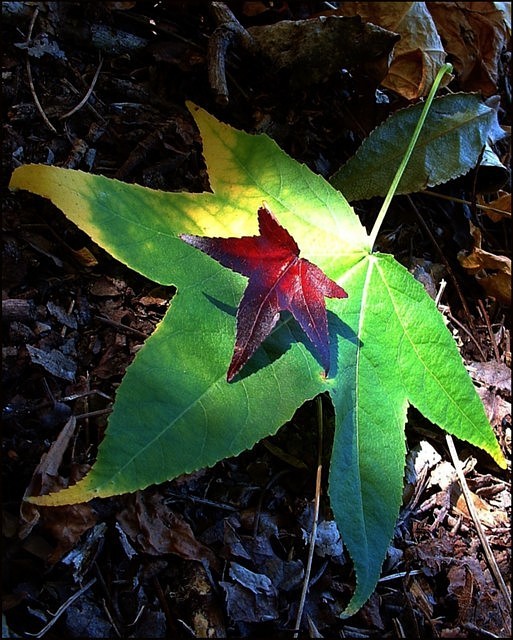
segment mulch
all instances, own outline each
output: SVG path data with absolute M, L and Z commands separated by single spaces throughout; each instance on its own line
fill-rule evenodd
M 207 71 L 207 41 L 215 26 L 205 2 L 40 3 L 32 27 L 33 53 L 27 56 L 26 42 L 35 12 L 33 3 L 3 3 L 26 5 L 21 13 L 2 21 L 3 125 L 2 153 L 3 257 L 3 637 L 90 638 L 293 637 L 312 525 L 318 438 L 315 402 L 305 404 L 279 432 L 238 457 L 138 493 L 69 507 L 35 509 L 22 502 L 25 492 L 43 481 L 44 455 L 59 437 L 66 445 L 56 477 L 78 477 L 93 463 L 117 389 L 130 362 L 162 318 L 175 291 L 160 287 L 115 261 L 47 201 L 23 192 L 12 193 L 6 188 L 13 168 L 33 161 L 84 170 L 158 189 L 197 191 L 209 189 L 199 136 L 184 101 L 191 100 L 240 130 L 269 133 L 287 153 L 326 177 L 354 154 L 364 136 L 404 102 L 390 92 L 387 100 L 375 100 L 375 89 L 355 73 L 341 73 L 311 87 L 290 89 L 279 74 L 244 54 L 230 56 L 227 67 L 230 101 L 220 105 L 210 89 Z M 508 638 L 507 604 L 494 581 L 472 523 L 447 474 L 448 455 L 443 434 L 412 409 L 406 430 L 409 448 L 433 458 L 437 474 L 405 484 L 404 504 L 376 592 L 358 614 L 346 620 L 339 617 L 354 588 L 354 575 L 335 527 L 325 490 L 321 499 L 320 528 L 300 637 L 409 638 Z M 414 196 L 416 206 L 431 236 L 400 197 L 388 216 L 382 246 L 436 288 L 438 268 L 450 268 L 460 291 L 448 285 L 444 302 L 459 325 L 452 326 L 464 359 L 478 364 L 509 353 L 508 309 L 484 295 L 476 280 L 460 268 L 455 255 L 472 244 L 467 218 L 475 214 L 464 205 Z M 511 557 L 510 514 L 511 494 L 507 478 L 484 454 L 461 446 L 467 476 L 502 576 L 509 582 Z M 509 384 L 474 368 L 474 377 L 503 449 L 511 446 L 511 393 Z M 479 222 L 492 246 L 510 250 L 508 220 L 495 224 L 483 217 Z M 273 22 L 288 16 L 279 1 L 254 18 L 244 14 L 243 3 L 230 3 L 241 22 Z M 446 184 L 444 194 L 470 197 L 473 177 Z M 91 46 L 91 27 L 108 27 L 111 41 L 100 50 Z M 380 202 L 355 203 L 364 225 L 371 226 Z M 331 409 L 326 402 L 324 469 L 329 467 Z M 322 3 L 298 3 L 293 18 L 312 16 Z M 67 5 L 66 23 L 53 22 L 54 5 Z M 133 39 L 121 43 L 121 31 Z M 34 102 L 36 94 L 47 122 Z

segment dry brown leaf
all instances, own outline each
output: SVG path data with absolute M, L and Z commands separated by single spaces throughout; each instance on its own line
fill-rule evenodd
M 472 604 L 473 595 L 475 586 L 475 579 L 470 569 L 467 565 L 464 564 L 451 567 L 448 572 L 448 578 L 449 582 L 448 589 L 448 593 L 456 597 L 458 604 L 458 621 L 464 621 L 468 620 L 469 610 Z
M 95 296 L 100 297 L 114 297 L 122 295 L 126 291 L 127 287 L 126 283 L 123 280 L 106 276 L 102 276 L 92 284 L 90 288 L 90 293 Z
M 492 425 L 502 425 L 504 419 L 511 416 L 511 403 L 506 400 L 499 395 L 496 390 L 484 387 L 477 387 L 477 391 L 485 407 L 488 418 Z M 510 452 L 510 447 L 508 447 L 505 441 L 504 446 L 507 452 Z M 506 432 L 507 428 L 501 426 L 500 429 Z
M 427 95 L 437 73 L 445 61 L 446 54 L 434 22 L 424 2 L 344 2 L 342 8 L 337 11 L 342 15 L 360 15 L 363 20 L 375 24 L 401 35 L 401 40 L 395 45 L 392 62 L 388 74 L 382 82 L 382 85 L 398 93 L 407 99 L 412 100 Z M 443 85 L 451 80 L 448 76 Z
M 30 533 L 36 524 L 48 531 L 57 542 L 57 546 L 47 560 L 51 564 L 56 563 L 77 543 L 81 536 L 97 522 L 97 515 L 89 504 L 82 504 L 51 508 L 40 507 L 24 501 L 21 505 L 20 510 L 21 526 L 19 532 L 20 538 L 25 539 Z M 39 464 L 34 471 L 31 481 L 25 492 L 24 497 L 46 494 L 52 492 L 58 491 L 79 480 L 89 470 L 89 466 L 75 467 L 75 475 L 69 481 L 60 476 L 58 471 L 64 454 L 73 435 L 77 424 L 73 416 L 65 425 L 47 453 L 43 455 Z
M 478 196 L 478 204 L 486 207 L 490 207 L 490 209 L 487 208 L 483 210 L 489 218 L 494 222 L 497 222 L 506 217 L 511 218 L 511 194 L 504 191 L 500 191 L 498 197 L 494 200 L 490 202 L 485 202 L 483 196 Z M 502 214 L 491 209 L 502 211 Z
M 470 492 L 472 500 L 480 521 L 484 526 L 492 527 L 505 526 L 508 522 L 508 516 L 504 511 L 498 510 L 493 510 L 488 503 L 483 500 L 480 496 L 472 492 Z M 470 519 L 471 518 L 465 498 L 462 492 L 460 492 L 455 501 L 454 507 L 456 512 L 461 514 Z
M 475 275 L 476 279 L 483 288 L 487 296 L 494 298 L 503 305 L 511 306 L 511 259 L 505 256 L 499 256 L 484 250 L 481 247 L 481 234 L 478 228 L 471 225 L 471 232 L 473 236 L 475 245 L 470 253 L 462 251 L 458 253 L 458 259 L 462 267 L 470 274 Z
M 117 515 L 117 519 L 123 530 L 130 539 L 136 548 L 147 554 L 158 556 L 164 554 L 172 553 L 189 560 L 205 560 L 212 566 L 217 566 L 217 559 L 209 548 L 197 541 L 191 528 L 185 521 L 182 516 L 172 511 L 158 492 L 150 494 L 140 491 L 126 497 L 126 507 Z
M 492 2 L 427 2 L 427 7 L 433 18 L 458 77 L 461 89 L 468 91 L 479 91 L 487 97 L 497 92 L 498 66 L 501 53 L 506 48 L 508 37 L 507 16 Z
M 511 397 L 511 369 L 506 363 L 493 360 L 488 362 L 470 361 L 466 366 L 473 380 L 479 384 L 494 388 L 499 392 L 508 393 Z
M 71 253 L 80 265 L 87 268 L 92 268 L 98 265 L 98 260 L 87 247 L 83 247 L 77 250 L 70 249 Z

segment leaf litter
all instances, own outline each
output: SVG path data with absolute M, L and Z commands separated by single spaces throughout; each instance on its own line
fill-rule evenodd
M 245 509 L 255 512 L 253 499 L 255 495 L 264 494 L 264 519 L 269 518 L 272 524 L 263 526 L 256 545 L 259 554 L 249 551 L 243 552 L 227 534 L 226 540 L 232 540 L 225 557 L 257 575 L 271 576 L 271 580 L 286 611 L 298 599 L 294 589 L 301 574 L 300 550 L 304 550 L 304 539 L 296 520 L 296 513 L 303 512 L 299 506 L 304 498 L 311 498 L 312 479 L 297 469 L 278 478 L 273 484 L 271 490 L 265 490 L 268 481 L 284 470 L 291 471 L 283 460 L 274 456 L 262 446 L 257 446 L 254 460 L 250 454 L 245 454 L 231 464 L 223 463 L 203 476 L 198 476 L 173 483 L 175 489 L 183 492 L 183 499 L 179 506 L 197 538 L 201 539 L 206 524 L 225 519 L 227 505 L 242 515 Z M 406 539 L 398 537 L 393 543 L 420 552 L 412 559 L 406 553 L 406 559 L 401 566 L 402 571 L 423 569 L 432 575 L 414 575 L 410 580 L 404 575 L 396 579 L 404 582 L 406 598 L 402 597 L 402 589 L 380 590 L 380 599 L 374 598 L 359 616 L 343 627 L 346 634 L 356 633 L 368 637 L 391 624 L 391 612 L 407 605 L 426 627 L 464 636 L 474 625 L 479 628 L 498 631 L 503 623 L 497 616 L 497 595 L 489 581 L 483 579 L 483 562 L 478 556 L 478 551 L 472 543 L 472 531 L 465 522 L 458 525 L 458 517 L 449 513 L 450 527 L 459 526 L 459 533 L 452 535 L 446 532 L 445 521 L 436 530 L 437 539 L 428 528 L 432 521 L 429 511 L 413 519 L 411 531 Z M 204 578 L 203 586 L 193 581 L 187 567 L 198 565 L 188 560 L 183 562 L 178 558 L 172 562 L 163 556 L 161 565 L 150 565 L 146 574 L 142 571 L 144 551 L 137 551 L 138 568 L 133 567 L 109 536 L 105 538 L 106 551 L 99 558 L 99 570 L 105 575 L 121 581 L 117 586 L 111 587 L 109 594 L 118 605 L 125 598 L 126 604 L 119 609 L 114 622 L 118 629 L 123 628 L 123 621 L 131 624 L 142 606 L 146 607 L 134 627 L 139 630 L 139 636 L 164 637 L 165 627 L 178 619 L 179 633 L 185 636 L 187 627 L 206 632 L 213 629 L 225 636 L 219 614 L 227 602 L 207 589 L 209 578 L 198 569 L 193 569 L 193 573 Z M 56 610 L 76 588 L 71 580 L 62 576 L 62 565 L 47 574 L 56 580 L 60 590 L 58 597 L 42 594 L 36 586 L 45 582 L 40 576 L 45 563 L 36 559 L 30 550 L 29 542 L 36 540 L 37 531 L 33 529 L 23 541 L 24 547 L 19 551 L 18 542 L 14 537 L 15 554 L 9 557 L 14 566 L 32 565 L 33 570 L 25 583 L 13 587 L 26 589 L 7 608 L 7 619 L 14 629 L 38 631 L 42 625 L 35 613 L 38 609 L 41 616 L 45 607 Z M 341 625 L 337 615 L 349 593 L 348 584 L 351 577 L 328 556 L 328 563 L 318 558 L 307 612 L 312 622 L 311 629 L 318 628 L 328 635 Z M 34 414 L 27 413 L 29 399 L 46 400 L 41 393 L 27 396 L 27 390 L 18 386 L 18 397 L 8 388 L 8 392 L 16 402 L 11 404 L 17 425 L 28 438 L 22 439 L 12 432 L 12 427 L 7 425 L 6 437 L 8 474 L 25 466 L 25 484 L 16 481 L 9 485 L 9 497 L 18 500 L 28 484 L 29 460 L 35 468 L 42 449 L 37 443 L 37 430 L 33 429 Z M 83 635 L 86 630 L 91 637 L 104 637 L 113 631 L 112 623 L 107 619 L 101 606 L 95 605 L 101 601 L 96 586 L 76 602 L 83 603 L 82 612 L 88 612 L 81 622 L 82 627 L 75 626 L 75 633 Z M 303 433 L 310 420 L 304 409 L 284 431 L 272 440 L 286 451 L 292 450 L 300 460 L 310 460 L 313 442 L 302 442 Z M 283 599 L 285 591 L 273 573 L 262 565 L 262 557 L 274 558 L 269 549 L 278 559 L 275 564 L 285 566 L 285 562 L 296 562 L 298 567 L 290 566 L 293 577 L 291 594 Z M 173 589 L 185 584 L 181 593 L 181 607 L 176 607 L 171 599 L 173 611 L 166 619 L 163 602 L 155 598 L 156 588 L 151 573 L 157 576 L 157 581 L 166 588 Z M 505 575 L 509 570 L 507 533 L 501 527 L 493 535 L 499 556 L 503 556 L 502 567 Z M 235 628 L 248 637 L 262 630 L 266 623 L 245 623 L 233 621 L 227 631 L 233 635 Z M 445 615 L 443 622 L 433 620 L 434 612 L 431 602 L 437 602 L 438 594 L 433 585 L 448 584 L 445 596 L 450 596 L 445 602 L 438 600 L 438 607 L 442 607 Z M 252 539 L 254 515 L 239 518 L 239 540 Z M 73 629 L 81 609 L 70 605 L 64 626 L 59 628 L 66 634 Z M 11 382 L 20 361 L 19 351 L 14 343 L 6 366 L 12 367 Z M 29 374 L 31 382 L 41 380 L 40 368 L 25 363 L 21 371 Z M 45 272 L 60 280 L 62 288 L 68 286 L 57 266 L 44 264 Z M 49 377 L 53 390 L 72 391 L 65 380 Z M 510 410 L 497 423 L 511 439 Z M 80 365 L 75 388 L 85 388 L 84 368 Z M 61 331 L 62 327 L 54 325 L 55 319 L 47 319 L 39 314 L 40 321 L 48 322 L 49 330 Z M 190 496 L 203 500 L 206 496 L 213 497 L 212 504 L 197 502 L 192 506 Z M 117 508 L 114 503 L 99 510 L 100 517 L 107 519 L 105 509 L 115 512 Z M 121 118 L 114 117 L 113 124 L 121 129 L 129 125 Z M 468 473 L 478 484 L 485 476 L 473 470 Z M 511 508 L 506 499 L 498 502 L 499 510 L 507 511 Z M 92 354 L 81 347 L 84 362 L 91 362 Z M 53 529 L 51 536 L 59 546 L 59 526 Z M 488 481 L 490 489 L 501 485 L 492 475 Z M 112 269 L 111 262 L 102 258 L 102 271 Z M 86 343 L 96 350 L 94 332 Z M 141 586 L 134 598 L 134 577 Z M 113 328 L 102 327 L 100 335 L 107 330 L 111 335 L 115 332 Z M 200 605 L 201 598 L 210 598 L 208 606 Z M 329 522 L 329 509 L 326 505 L 323 516 Z M 16 127 L 24 126 L 24 136 L 30 125 L 14 123 Z M 35 253 L 24 248 L 25 253 L 33 260 Z M 50 293 L 50 300 L 59 303 L 56 295 Z M 236 580 L 228 574 L 226 579 L 237 585 Z M 219 543 L 211 542 L 215 550 L 222 543 L 222 537 Z M 110 392 L 113 388 L 109 385 L 102 388 Z M 453 556 L 451 561 L 436 561 Z M 277 110 L 271 116 L 280 119 Z M 315 119 L 315 105 L 310 116 Z M 104 152 L 103 159 L 107 160 L 109 154 Z M 179 621 L 188 614 L 188 621 Z M 8 291 L 18 291 L 14 285 Z M 290 555 L 298 560 L 286 560 Z M 20 269 L 16 278 L 23 277 Z M 32 320 L 27 320 L 28 325 L 33 326 Z M 444 544 L 435 544 L 439 538 Z M 114 268 L 112 277 L 118 276 Z M 479 564 L 472 562 L 477 556 Z M 200 620 L 202 611 L 207 614 Z M 37 214 L 31 212 L 29 219 Z M 62 464 L 58 457 L 56 464 Z M 111 560 L 118 560 L 117 566 Z M 144 634 L 144 629 L 152 631 Z

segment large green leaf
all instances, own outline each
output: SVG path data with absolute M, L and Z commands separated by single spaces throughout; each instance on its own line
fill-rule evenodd
M 335 407 L 336 427 L 330 474 L 330 500 L 345 544 L 354 563 L 358 587 L 345 613 L 354 613 L 374 591 L 401 502 L 405 448 L 404 427 L 408 402 L 418 407 L 425 416 L 450 432 L 489 452 L 502 467 L 506 464 L 454 342 L 434 304 L 418 282 L 389 255 L 371 254 L 368 236 L 344 198 L 324 180 L 287 156 L 267 136 L 252 136 L 222 124 L 199 108 L 191 108 L 201 133 L 213 194 L 163 193 L 80 172 L 39 165 L 21 167 L 12 175 L 11 186 L 48 197 L 104 248 L 126 264 L 160 283 L 177 285 L 178 291 L 163 321 L 141 349 L 123 379 L 97 460 L 89 474 L 74 486 L 52 495 L 32 498 L 34 502 L 46 505 L 68 504 L 133 491 L 208 465 L 248 448 L 280 427 L 304 401 L 327 390 Z M 297 241 L 304 257 L 311 259 L 350 293 L 347 300 L 328 300 L 332 367 L 328 379 L 294 320 L 285 316 L 247 365 L 235 383 L 225 382 L 235 335 L 235 311 L 247 281 L 176 238 L 179 233 L 227 236 L 256 234 L 256 213 L 263 200 Z
M 399 183 L 396 193 L 402 194 L 418 192 L 428 187 L 432 187 L 465 174 L 475 167 L 488 139 L 497 140 L 505 135 L 498 123 L 496 110 L 487 104 L 476 94 L 459 93 L 436 98 L 429 111 L 406 171 Z M 330 183 L 342 192 L 349 201 L 367 199 L 377 196 L 385 196 L 408 146 L 424 105 L 419 103 L 413 106 L 395 112 L 366 138 L 355 155 L 330 178 Z

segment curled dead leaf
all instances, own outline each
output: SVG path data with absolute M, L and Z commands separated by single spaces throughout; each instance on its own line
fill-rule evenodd
M 505 256 L 500 256 L 481 249 L 481 234 L 478 228 L 471 225 L 471 232 L 475 243 L 474 247 L 470 253 L 462 251 L 458 253 L 458 259 L 462 267 L 470 274 L 475 276 L 477 281 L 483 288 L 487 296 L 492 297 L 502 304 L 509 306 L 511 305 L 511 259 Z
M 18 535 L 22 539 L 27 538 L 36 524 L 48 531 L 57 542 L 57 545 L 47 560 L 51 565 L 57 562 L 76 545 L 83 533 L 93 527 L 97 521 L 97 515 L 89 504 L 81 504 L 64 506 L 56 508 L 40 507 L 28 502 L 22 502 L 20 509 L 20 520 L 21 524 Z M 61 431 L 59 435 L 47 453 L 43 455 L 39 464 L 34 471 L 31 481 L 25 492 L 24 497 L 44 494 L 60 490 L 77 481 L 89 470 L 89 466 L 75 467 L 74 477 L 68 480 L 59 475 L 59 469 L 64 455 L 75 432 L 76 424 L 75 418 L 71 417 Z
M 478 495 L 472 492 L 470 492 L 475 509 L 482 524 L 488 527 L 493 527 L 506 526 L 508 522 L 508 517 L 505 511 L 492 509 L 491 506 Z M 456 512 L 467 518 L 471 518 L 465 499 L 462 493 L 458 492 L 453 505 Z
M 508 15 L 497 4 L 506 5 L 510 3 L 480 2 L 427 2 L 427 7 L 436 24 L 439 33 L 444 42 L 445 48 L 451 59 L 461 87 L 464 91 L 479 91 L 488 97 L 497 91 L 498 69 L 501 52 L 508 46 Z
M 217 559 L 208 547 L 197 541 L 191 528 L 181 515 L 172 511 L 158 492 L 150 493 L 138 492 L 132 495 L 127 496 L 125 508 L 117 514 L 117 519 L 121 527 L 137 549 L 150 555 L 158 556 L 165 554 L 172 553 L 189 560 L 205 561 L 210 566 L 217 568 Z
M 490 202 L 485 202 L 482 196 L 478 196 L 478 204 L 479 204 L 485 207 L 484 211 L 489 218 L 495 223 L 504 218 L 511 218 L 511 194 L 504 191 L 500 191 L 497 198 Z
M 424 2 L 344 2 L 342 8 L 337 11 L 345 15 L 360 15 L 364 20 L 401 35 L 401 39 L 394 47 L 392 63 L 382 85 L 411 100 L 427 95 L 438 71 L 445 61 L 446 53 L 434 22 Z M 445 85 L 452 79 L 448 74 L 444 82 Z

